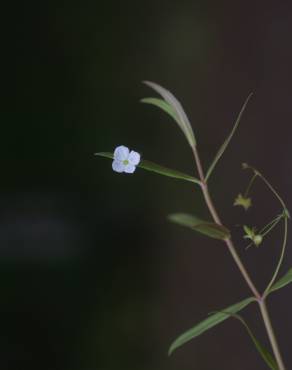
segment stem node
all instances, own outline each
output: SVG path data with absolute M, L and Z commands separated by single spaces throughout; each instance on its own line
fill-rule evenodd
M 253 294 L 259 305 L 260 310 L 267 333 L 271 345 L 279 370 L 285 370 L 285 368 L 275 334 L 271 323 L 266 304 L 266 298 L 268 289 L 261 295 L 254 284 L 240 258 L 230 238 L 224 240 L 231 254 L 243 277 Z M 203 170 L 198 152 L 196 147 L 194 147 L 193 152 L 200 179 L 200 183 L 205 201 L 215 223 L 222 225 L 222 223 L 210 196 L 206 179 Z M 285 210 L 286 206 L 280 197 L 271 186 L 259 172 L 254 169 L 255 177 L 261 176 L 280 201 Z M 268 287 L 270 287 L 276 277 L 282 261 L 282 257 L 281 255 L 279 266 Z M 286 239 L 287 225 L 287 217 L 285 217 L 285 235 L 284 239 Z M 251 168 L 250 166 L 246 165 L 246 168 Z

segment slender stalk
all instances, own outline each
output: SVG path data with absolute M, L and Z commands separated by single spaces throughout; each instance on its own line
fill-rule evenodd
M 258 301 L 260 309 L 263 319 L 269 338 L 273 351 L 276 360 L 280 370 L 285 370 L 285 367 L 279 348 L 274 331 L 272 325 L 268 312 L 266 304 L 265 299 Z
M 285 203 L 279 194 L 275 189 L 265 177 L 262 173 L 261 173 L 255 168 L 251 166 L 246 163 L 244 163 L 243 166 L 244 169 L 250 169 L 254 172 L 254 176 L 252 177 L 260 177 L 261 179 L 266 185 L 269 189 L 275 196 L 279 201 L 282 206 L 284 214 L 286 217 L 290 218 L 289 212 L 287 208 Z
M 194 147 L 193 152 L 198 170 L 199 175 L 201 182 L 201 186 L 205 201 L 210 212 L 216 224 L 223 225 L 213 203 L 209 192 L 207 183 L 206 183 L 201 163 L 198 153 L 197 149 Z M 261 296 L 251 279 L 240 258 L 236 251 L 231 238 L 227 238 L 225 242 L 235 262 L 249 287 L 254 295 L 256 299 L 261 299 Z
M 236 251 L 232 241 L 231 239 L 227 239 L 226 242 L 227 245 L 230 252 L 240 271 L 247 284 L 257 300 L 260 299 L 261 296 L 254 284 L 248 273 L 243 264 L 239 256 Z
M 259 174 L 255 173 L 254 174 L 251 180 L 248 185 L 246 190 L 244 194 L 244 197 L 247 197 L 252 186 L 255 180 L 258 175 Z
M 279 215 L 275 218 L 269 223 L 266 226 L 261 229 L 259 233 L 264 237 L 265 236 L 273 230 L 275 226 L 279 223 L 283 216 L 284 215 Z
M 264 292 L 263 297 L 266 297 L 268 294 L 270 289 L 274 283 L 278 275 L 280 268 L 282 264 L 286 248 L 287 240 L 287 235 L 288 221 L 286 215 L 284 218 L 284 235 L 281 253 L 277 266 L 272 278 Z
M 282 359 L 280 351 L 273 328 L 270 319 L 265 301 L 265 295 L 261 296 L 241 260 L 232 242 L 231 238 L 227 238 L 225 242 L 231 254 L 243 277 L 253 294 L 259 304 L 260 310 L 267 333 L 279 370 L 286 370 Z M 208 208 L 213 218 L 215 223 L 222 225 L 222 223 L 212 200 L 209 192 L 208 187 L 204 174 L 199 156 L 196 147 L 194 147 L 193 152 L 195 159 L 201 183 L 201 188 Z M 284 204 L 281 198 L 276 194 L 281 203 Z M 274 188 L 270 189 L 274 192 Z

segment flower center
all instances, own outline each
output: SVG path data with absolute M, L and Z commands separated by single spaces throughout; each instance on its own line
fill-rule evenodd
M 123 160 L 123 164 L 126 165 L 130 164 L 129 163 L 129 161 L 127 160 Z

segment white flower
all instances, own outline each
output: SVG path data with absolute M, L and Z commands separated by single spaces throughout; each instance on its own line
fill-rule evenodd
M 135 170 L 140 161 L 140 154 L 132 150 L 130 153 L 129 148 L 128 148 L 124 146 L 119 146 L 115 149 L 114 154 L 114 159 L 112 163 L 112 167 L 115 172 L 122 173 L 122 172 L 129 173 L 133 173 Z

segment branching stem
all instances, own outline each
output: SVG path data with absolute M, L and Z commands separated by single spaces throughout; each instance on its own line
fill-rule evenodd
M 268 312 L 266 304 L 266 297 L 265 293 L 262 295 L 259 293 L 248 272 L 242 262 L 234 246 L 231 238 L 227 238 L 225 242 L 235 262 L 243 277 L 253 294 L 259 305 L 260 310 L 269 340 L 277 363 L 279 370 L 286 370 L 285 366 L 283 362 L 279 347 L 271 322 Z M 195 158 L 196 164 L 200 179 L 201 183 L 201 187 L 206 204 L 213 219 L 216 224 L 222 225 L 221 221 L 210 195 L 200 159 L 198 152 L 196 147 L 193 147 L 193 153 Z M 284 202 L 269 184 L 267 184 L 274 193 L 286 210 Z M 287 217 L 285 220 L 285 232 L 287 225 Z M 272 280 L 272 283 L 277 275 L 278 270 Z M 270 282 L 269 286 L 272 284 Z M 254 181 L 256 175 L 253 180 Z

